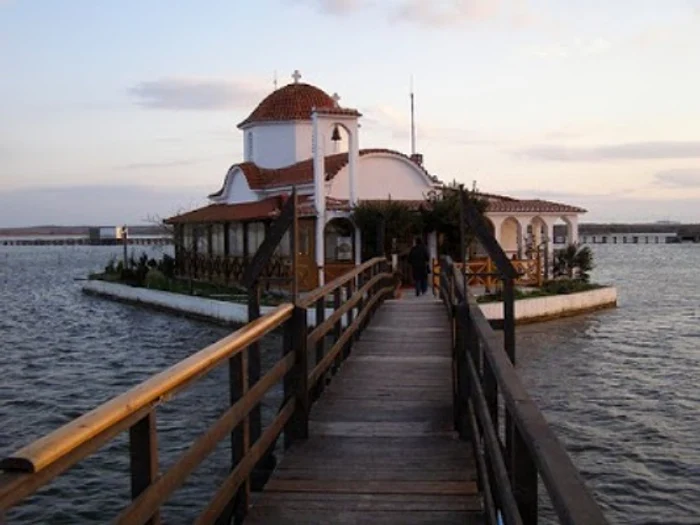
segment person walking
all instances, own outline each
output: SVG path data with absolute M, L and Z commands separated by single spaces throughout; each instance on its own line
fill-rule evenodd
M 408 255 L 408 262 L 412 269 L 412 273 L 415 285 L 416 292 L 416 296 L 427 293 L 428 267 L 429 261 L 430 259 L 429 254 L 421 238 L 417 237 L 413 246 Z

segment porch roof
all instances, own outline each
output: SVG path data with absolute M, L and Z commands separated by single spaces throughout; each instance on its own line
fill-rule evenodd
M 572 213 L 576 214 L 580 213 L 584 213 L 588 210 L 571 205 L 538 199 L 530 199 L 522 200 L 509 198 L 500 200 L 496 198 L 489 200 L 486 212 L 497 213 Z
M 213 204 L 200 208 L 169 218 L 164 221 L 167 224 L 202 223 L 233 222 L 239 221 L 268 219 L 276 217 L 279 212 L 282 202 L 282 196 L 275 196 L 260 201 L 235 204 Z

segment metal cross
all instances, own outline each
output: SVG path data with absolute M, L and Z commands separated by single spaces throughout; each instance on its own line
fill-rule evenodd
M 299 71 L 297 70 L 295 70 L 292 75 L 292 77 L 294 81 L 295 84 L 297 84 L 301 78 L 301 75 Z
M 333 94 L 332 98 L 334 101 L 336 107 L 340 106 L 339 105 L 339 102 L 341 98 L 338 94 L 337 92 Z

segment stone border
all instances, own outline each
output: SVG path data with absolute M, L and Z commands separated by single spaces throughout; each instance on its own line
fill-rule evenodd
M 142 306 L 203 321 L 226 325 L 241 325 L 247 323 L 247 304 L 217 300 L 137 287 L 97 280 L 87 280 L 82 287 L 83 293 L 135 305 Z M 307 309 L 307 318 L 309 326 L 315 326 L 316 322 L 315 308 Z M 261 316 L 276 309 L 272 306 L 261 306 Z M 326 317 L 330 316 L 334 310 L 326 307 Z M 341 319 L 345 325 L 346 315 Z
M 516 324 L 522 324 L 539 322 L 591 312 L 604 309 L 617 307 L 617 288 L 610 286 L 577 293 L 557 295 L 515 300 L 515 314 Z M 494 325 L 502 325 L 503 317 L 503 302 L 494 302 L 492 303 L 480 303 L 479 306 L 487 319 Z

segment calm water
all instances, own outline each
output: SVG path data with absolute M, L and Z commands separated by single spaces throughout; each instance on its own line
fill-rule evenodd
M 596 247 L 596 281 L 615 282 L 620 292 L 620 309 L 518 329 L 519 363 L 523 379 L 568 449 L 613 523 L 700 524 L 700 389 L 700 290 L 700 245 Z M 0 247 L 0 455 L 5 455 L 228 333 L 225 329 L 81 295 L 77 279 L 102 266 L 119 247 Z M 116 512 L 129 500 L 128 451 L 125 435 L 7 515 L 11 523 L 99 523 Z M 227 399 L 226 369 L 217 369 L 197 385 L 158 410 L 161 462 L 167 469 L 188 442 L 221 412 Z M 228 452 L 224 443 L 164 510 L 165 523 L 189 523 L 227 472 Z M 279 356 L 280 338 L 273 336 L 264 341 L 268 364 Z M 276 389 L 265 402 L 265 413 L 270 415 L 280 402 L 280 392 Z

